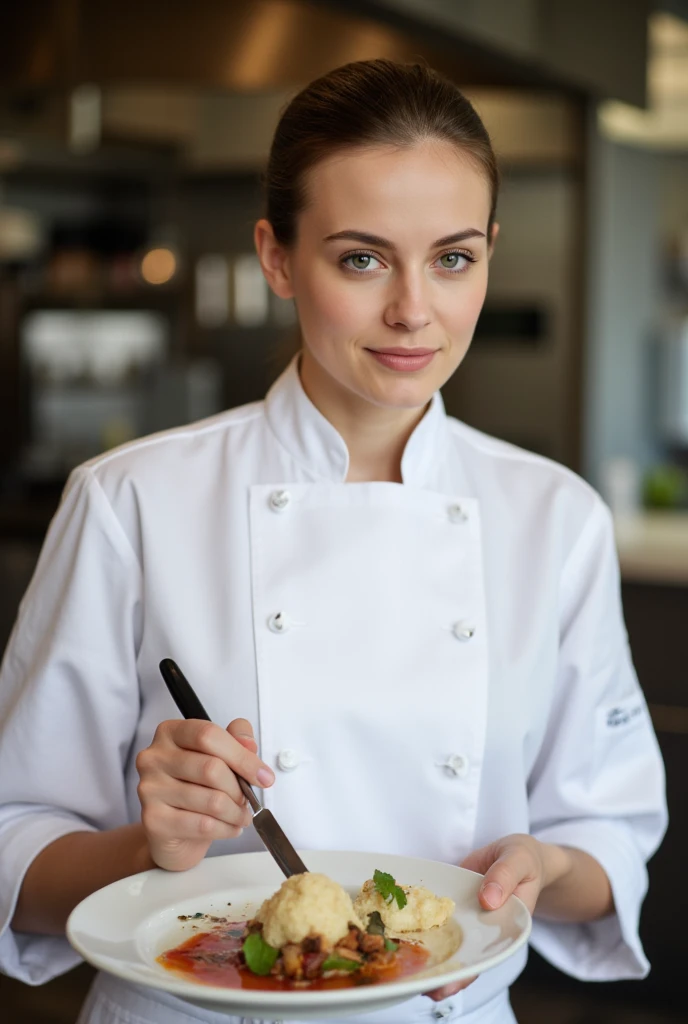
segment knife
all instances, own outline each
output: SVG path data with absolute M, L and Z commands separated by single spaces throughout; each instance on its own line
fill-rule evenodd
M 288 839 L 270 810 L 262 806 L 250 784 L 235 772 L 237 780 L 253 811 L 253 824 L 267 850 L 272 856 L 286 877 L 296 874 L 304 873 L 308 870 Z M 160 662 L 159 668 L 169 691 L 179 710 L 186 719 L 211 720 L 191 685 L 173 660 L 166 658 Z

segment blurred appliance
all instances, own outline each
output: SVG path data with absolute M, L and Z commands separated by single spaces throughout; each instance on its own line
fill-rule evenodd
M 20 358 L 27 419 L 25 426 L 26 440 L 22 461 L 23 475 L 31 479 L 63 478 L 75 464 L 156 427 L 149 420 L 150 395 L 155 391 L 155 380 L 169 354 L 171 327 L 168 316 L 153 310 L 67 309 L 40 308 L 27 311 L 20 325 Z
M 582 349 L 577 272 L 580 222 L 580 179 L 567 168 L 555 166 L 544 168 L 536 164 L 510 169 L 505 176 L 497 213 L 500 232 L 490 265 L 487 295 L 470 350 L 460 368 L 442 389 L 448 413 L 486 433 L 577 468 L 579 436 L 578 411 L 580 396 L 578 363 Z
M 669 322 L 659 341 L 659 408 L 660 428 L 663 440 L 676 448 L 688 448 L 688 313 Z

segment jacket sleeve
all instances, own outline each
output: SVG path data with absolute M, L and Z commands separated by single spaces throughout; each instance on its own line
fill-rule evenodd
M 646 863 L 659 846 L 667 826 L 664 768 L 647 707 L 633 667 L 622 612 L 618 563 L 611 517 L 605 505 L 597 498 L 594 510 L 567 559 L 562 576 L 560 598 L 560 652 L 558 678 L 544 744 L 528 781 L 531 834 L 541 841 L 581 849 L 595 858 L 604 868 L 612 888 L 616 912 L 600 920 L 583 924 L 557 923 L 535 918 L 531 941 L 536 950 L 558 968 L 579 979 L 600 981 L 644 977 L 650 969 L 638 935 L 639 914 L 647 886 Z
M 30 984 L 40 984 L 72 967 L 80 960 L 65 938 L 15 933 L 10 927 L 20 887 L 28 867 L 40 851 L 56 839 L 71 832 L 113 828 L 128 823 L 124 773 L 139 713 L 139 693 L 136 666 L 137 631 L 140 614 L 141 573 L 137 558 L 112 509 L 92 472 L 83 466 L 72 474 L 47 534 L 32 580 L 22 601 L 0 671 L 0 970 Z

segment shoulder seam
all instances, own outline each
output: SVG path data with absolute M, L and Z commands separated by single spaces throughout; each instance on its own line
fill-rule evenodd
M 478 434 L 478 436 L 463 437 L 468 443 L 494 457 L 514 461 L 521 461 L 533 464 L 543 464 L 558 472 L 562 475 L 582 485 L 594 495 L 600 497 L 593 487 L 582 477 L 569 468 L 546 456 L 542 456 L 514 446 L 516 450 L 490 450 L 488 444 L 481 443 L 480 432 L 459 421 L 450 416 L 449 420 L 453 434 L 457 436 L 463 434 L 463 430 L 467 429 L 473 435 Z M 509 442 L 501 442 L 498 438 L 494 438 L 497 445 L 502 444 L 509 445 Z
M 95 471 L 109 462 L 127 454 L 152 446 L 181 438 L 189 438 L 240 425 L 258 417 L 263 414 L 263 409 L 255 409 L 254 411 L 240 418 L 234 419 L 228 418 L 219 423 L 215 423 L 203 428 L 180 429 L 135 441 L 123 447 L 89 461 L 86 465 L 90 471 Z

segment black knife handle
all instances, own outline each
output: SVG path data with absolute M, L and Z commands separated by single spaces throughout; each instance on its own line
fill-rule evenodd
M 160 662 L 159 668 L 166 685 L 179 710 L 185 719 L 211 720 L 209 716 L 192 687 L 178 666 L 172 659 L 166 658 Z M 242 791 L 248 800 L 254 812 L 258 811 L 262 808 L 261 804 L 249 783 L 235 772 L 236 777 Z
M 198 719 L 210 721 L 210 717 L 206 711 L 192 687 L 177 665 L 172 659 L 166 658 L 160 662 L 160 670 L 169 691 L 179 710 L 185 719 Z

